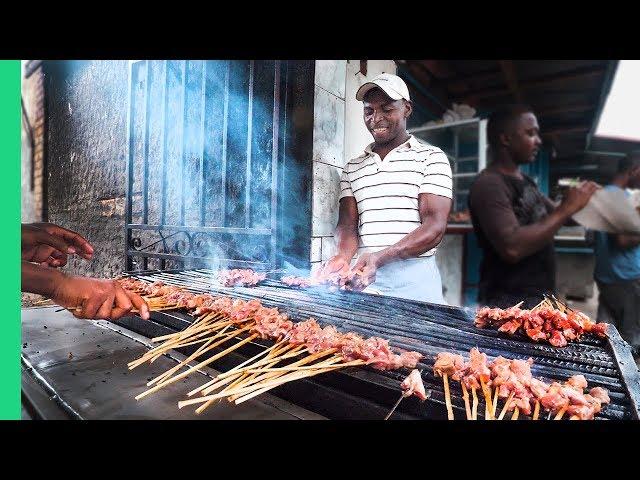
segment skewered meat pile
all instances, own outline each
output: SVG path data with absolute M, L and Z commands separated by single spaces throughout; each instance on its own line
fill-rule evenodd
M 489 389 L 494 388 L 496 392 L 495 401 L 490 401 L 490 395 L 487 399 L 489 417 L 495 417 L 498 397 L 506 400 L 501 417 L 508 411 L 514 410 L 514 416 L 519 412 L 529 416 L 533 413 L 536 420 L 540 405 L 546 410 L 560 418 L 566 413 L 573 419 L 590 420 L 610 401 L 607 391 L 600 387 L 591 388 L 588 393 L 583 392 L 588 388 L 584 375 L 571 376 L 565 383 L 553 382 L 549 384 L 532 376 L 531 367 L 533 360 L 511 360 L 500 356 L 491 362 L 487 362 L 487 356 L 474 347 L 467 362 L 461 355 L 441 351 L 435 358 L 434 373 L 444 378 L 448 377 L 462 383 L 463 395 L 466 388 L 470 388 L 474 391 L 483 384 Z M 467 405 L 467 417 L 469 417 L 469 409 Z
M 513 307 L 506 309 L 483 307 L 476 312 L 475 325 L 480 328 L 484 328 L 488 326 L 499 326 L 498 331 L 513 335 L 518 332 L 535 341 L 547 342 L 556 347 L 566 346 L 568 341 L 578 341 L 583 333 L 592 333 L 602 337 L 606 336 L 607 323 L 595 323 L 582 313 L 577 311 L 570 311 L 566 313 L 550 307 L 545 307 L 529 310 Z
M 417 352 L 402 352 L 398 354 L 392 352 L 388 340 L 378 337 L 365 338 L 353 332 L 341 333 L 333 326 L 322 327 L 312 318 L 302 322 L 295 323 L 289 320 L 286 314 L 278 312 L 278 308 L 269 308 L 262 306 L 258 300 L 245 301 L 226 297 L 219 297 L 209 294 L 194 294 L 179 287 L 166 285 L 161 282 L 148 283 L 130 277 L 118 280 L 124 288 L 152 297 L 163 297 L 167 303 L 189 310 L 196 316 L 215 313 L 228 318 L 238 324 L 253 320 L 255 324 L 250 331 L 264 338 L 280 339 L 286 338 L 290 344 L 300 345 L 304 344 L 310 353 L 314 353 L 335 348 L 346 361 L 362 360 L 376 369 L 387 370 L 402 368 L 414 368 L 423 355 Z
M 178 407 L 200 403 L 195 413 L 200 413 L 215 401 L 225 397 L 238 404 L 285 383 L 345 367 L 367 365 L 380 370 L 404 368 L 414 369 L 422 356 L 419 352 L 392 352 L 388 340 L 377 337 L 365 338 L 353 332 L 341 333 L 333 326 L 322 327 L 312 318 L 296 324 L 276 308 L 266 308 L 257 300 L 246 301 L 207 294 L 193 294 L 178 287 L 164 285 L 161 281 L 150 284 L 129 278 L 119 280 L 123 287 L 144 295 L 149 300 L 163 299 L 162 305 L 178 305 L 191 311 L 197 319 L 185 330 L 151 340 L 165 342 L 128 364 L 130 369 L 152 361 L 170 350 L 190 345 L 202 344 L 197 350 L 183 361 L 147 383 L 150 388 L 136 396 L 138 400 L 163 388 L 200 369 L 252 340 L 259 338 L 276 340 L 273 345 L 254 357 L 187 394 L 201 393 L 200 397 L 179 401 Z M 239 341 L 194 366 L 189 367 L 189 362 L 235 337 Z M 242 339 L 237 336 L 244 331 L 249 336 Z M 301 355 L 301 359 L 290 362 L 293 358 Z

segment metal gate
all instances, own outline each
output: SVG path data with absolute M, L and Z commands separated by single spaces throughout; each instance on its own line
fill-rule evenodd
M 281 187 L 288 182 L 284 174 L 292 164 L 310 165 L 310 148 L 307 155 L 293 155 L 289 143 L 296 133 L 291 131 L 292 89 L 301 70 L 284 61 L 178 60 L 156 61 L 145 60 L 130 63 L 126 208 L 125 216 L 126 270 L 232 266 L 258 268 L 274 268 L 282 261 L 279 253 L 283 237 L 279 232 L 279 225 L 286 220 L 286 207 Z M 303 68 L 303 84 L 309 84 L 308 65 Z M 296 104 L 309 105 L 307 101 L 296 99 Z M 303 191 L 300 201 L 306 202 L 307 192 Z

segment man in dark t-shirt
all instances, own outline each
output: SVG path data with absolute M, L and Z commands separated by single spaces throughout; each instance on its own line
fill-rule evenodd
M 505 106 L 497 110 L 489 117 L 487 132 L 492 160 L 491 164 L 479 174 L 470 189 L 469 204 L 473 226 L 484 255 L 481 265 L 478 302 L 482 305 L 505 308 L 524 301 L 523 308 L 530 308 L 541 301 L 544 293 L 555 293 L 555 264 L 553 238 L 558 229 L 569 220 L 572 215 L 583 208 L 598 187 L 594 182 L 585 182 L 581 186 L 569 189 L 560 205 L 556 207 L 548 198 L 541 193 L 533 180 L 520 172 L 519 165 L 534 162 L 541 144 L 537 120 L 530 107 L 518 104 Z

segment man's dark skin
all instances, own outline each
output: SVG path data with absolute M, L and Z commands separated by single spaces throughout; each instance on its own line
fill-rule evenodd
M 50 298 L 60 305 L 69 309 L 78 318 L 98 318 L 115 320 L 125 315 L 134 307 L 139 311 L 142 318 L 149 319 L 148 305 L 140 296 L 133 292 L 123 289 L 117 281 L 113 280 L 91 278 L 66 274 L 56 268 L 66 265 L 69 254 L 76 254 L 88 261 L 93 257 L 94 250 L 90 243 L 78 233 L 51 223 L 22 224 L 21 247 L 21 287 L 22 291 L 40 294 Z
M 570 220 L 571 216 L 583 208 L 588 202 L 593 193 L 598 189 L 598 185 L 593 182 L 584 182 L 581 186 L 569 189 L 566 193 L 560 205 L 556 207 L 549 199 L 545 197 L 547 202 L 554 210 L 547 216 L 539 222 L 528 225 L 519 225 L 517 221 L 502 225 L 497 231 L 487 232 L 487 236 L 500 256 L 505 262 L 514 264 L 526 257 L 540 250 L 552 240 L 557 230 Z M 518 166 L 533 162 L 542 143 L 539 134 L 539 127 L 535 115 L 531 112 L 527 112 L 520 115 L 518 119 L 510 125 L 506 132 L 500 134 L 499 146 L 493 146 L 493 160 L 488 170 L 523 179 Z M 482 223 L 482 210 L 478 210 L 481 223 Z
M 640 165 L 631 168 L 626 172 L 617 174 L 611 183 L 624 190 L 628 188 L 635 189 L 640 188 Z M 640 235 L 622 234 L 610 234 L 610 237 L 614 239 L 616 246 L 624 250 L 636 247 L 636 246 L 640 245 Z
M 421 193 L 418 197 L 418 207 L 422 225 L 404 237 L 397 243 L 380 251 L 361 255 L 353 270 L 362 272 L 354 288 L 362 289 L 374 282 L 378 268 L 389 263 L 416 257 L 438 245 L 445 233 L 448 215 L 452 204 L 451 199 L 433 194 Z M 406 129 L 407 118 L 412 114 L 412 103 L 403 99 L 393 100 L 377 87 L 367 92 L 363 100 L 365 125 L 374 138 L 373 150 L 383 160 L 389 152 L 408 141 L 410 137 Z M 340 200 L 338 225 L 335 233 L 338 253 L 327 262 L 323 268 L 322 273 L 330 273 L 348 270 L 350 263 L 358 248 L 358 234 L 359 216 L 355 197 L 345 197 Z

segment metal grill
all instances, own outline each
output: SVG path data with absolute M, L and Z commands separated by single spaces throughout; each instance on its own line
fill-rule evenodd
M 195 293 L 211 292 L 243 299 L 259 299 L 264 306 L 278 307 L 296 321 L 302 321 L 313 315 L 321 324 L 331 324 L 343 331 L 353 331 L 366 336 L 380 336 L 389 340 L 392 346 L 421 352 L 425 357 L 419 365 L 425 386 L 433 391 L 430 400 L 420 404 L 416 401 L 405 401 L 399 409 L 412 418 L 446 418 L 442 380 L 433 374 L 433 358 L 440 351 L 447 350 L 467 356 L 471 347 L 477 347 L 492 359 L 500 355 L 514 359 L 533 358 L 532 374 L 547 381 L 563 381 L 576 374 L 584 374 L 590 387 L 599 386 L 609 390 L 611 403 L 596 417 L 610 419 L 640 419 L 640 377 L 628 347 L 613 326 L 607 339 L 585 336 L 580 343 L 571 343 L 562 349 L 505 336 L 491 329 L 477 329 L 473 323 L 474 313 L 468 309 L 352 292 L 328 292 L 317 289 L 297 290 L 271 278 L 253 288 L 236 287 L 230 288 L 217 285 L 210 270 L 185 271 L 139 272 L 135 276 L 143 280 L 163 282 L 183 287 Z M 399 384 L 406 372 L 381 372 L 368 369 L 354 369 L 349 371 L 318 376 L 306 382 L 332 389 L 328 397 L 348 393 L 367 405 L 374 419 L 397 399 Z M 302 394 L 309 386 L 296 390 L 296 385 L 286 385 L 275 391 L 288 399 L 308 403 L 302 406 L 325 410 L 319 413 L 341 416 L 346 413 L 336 407 L 332 409 L 320 400 L 310 401 Z M 170 329 L 181 329 L 189 320 L 188 315 L 170 315 L 155 312 L 154 320 Z M 453 381 L 451 395 L 457 418 L 464 418 L 464 402 L 459 384 Z M 225 369 L 235 364 L 230 361 Z

